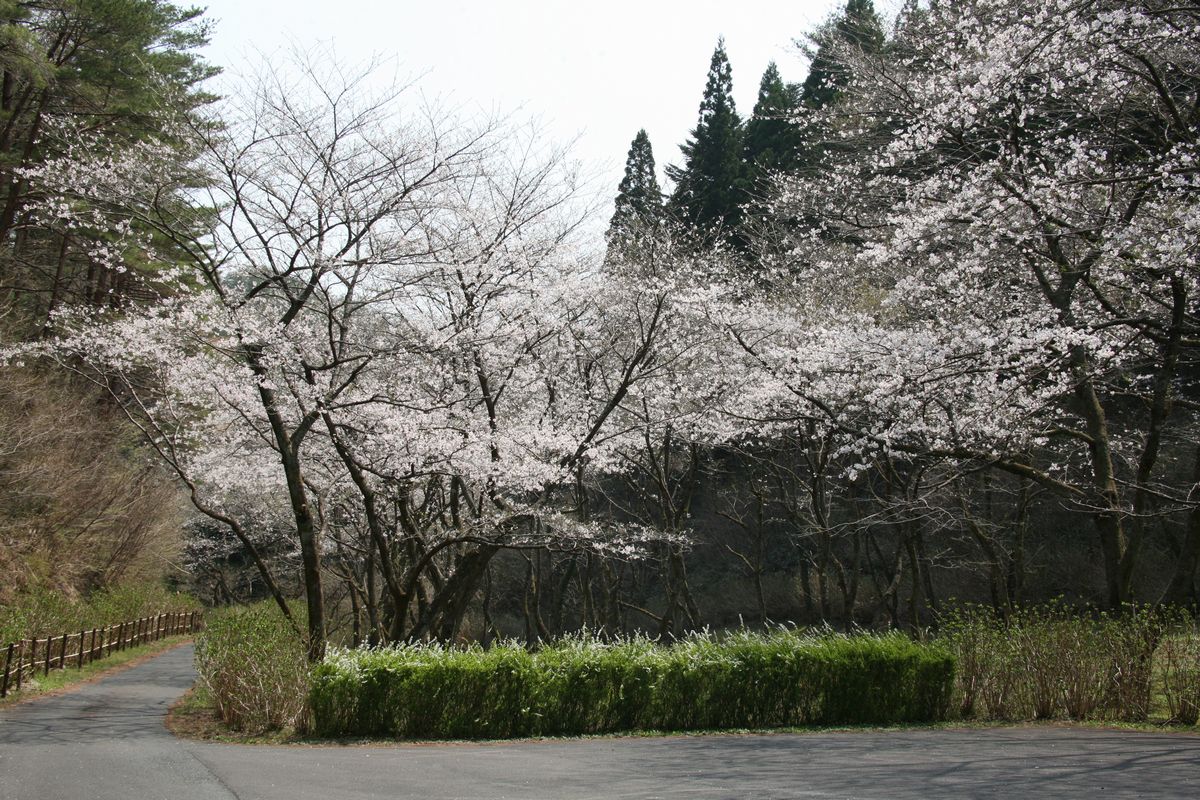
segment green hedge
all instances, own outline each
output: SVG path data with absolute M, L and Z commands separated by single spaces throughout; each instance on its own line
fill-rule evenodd
M 726 637 L 697 636 L 666 647 L 641 638 L 610 644 L 586 639 L 569 639 L 532 653 L 516 645 L 460 649 L 423 645 L 387 649 L 332 652 L 310 677 L 311 730 L 319 736 L 375 736 L 419 739 L 482 738 L 580 734 L 632 730 L 677 730 L 936 721 L 946 717 L 953 685 L 954 659 L 945 650 L 915 643 L 901 635 L 811 635 L 785 631 L 767 635 L 741 633 Z

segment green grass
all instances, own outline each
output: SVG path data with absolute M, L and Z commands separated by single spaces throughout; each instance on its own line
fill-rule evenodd
M 64 669 L 52 668 L 46 676 L 39 672 L 33 679 L 25 678 L 19 692 L 10 687 L 8 696 L 0 700 L 0 707 L 11 705 L 39 696 L 63 690 L 109 673 L 145 657 L 159 653 L 189 640 L 191 635 L 177 635 L 114 653 L 106 658 L 85 664 L 80 670 L 69 665 Z
M 28 592 L 0 605 L 0 645 L 34 636 L 43 637 L 77 632 L 82 629 L 99 628 L 171 611 L 189 611 L 201 609 L 198 601 L 189 595 L 172 592 L 157 583 L 129 585 L 98 591 L 86 598 L 71 598 L 60 592 L 45 590 Z

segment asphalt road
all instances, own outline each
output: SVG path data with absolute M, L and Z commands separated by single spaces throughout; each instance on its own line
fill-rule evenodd
M 0 711 L 0 800 L 231 800 L 316 800 L 492 798 L 915 798 L 1196 798 L 1200 784 L 1200 736 L 1043 727 L 950 731 L 609 739 L 481 744 L 291 747 L 237 746 L 175 740 L 162 725 L 168 705 L 192 683 L 191 647 L 182 647 L 128 670 L 61 696 L 40 699 Z

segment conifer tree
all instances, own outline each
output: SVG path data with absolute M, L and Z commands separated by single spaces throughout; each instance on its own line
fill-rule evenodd
M 849 47 L 869 53 L 879 52 L 884 47 L 885 37 L 881 21 L 871 0 L 848 0 L 844 13 L 812 37 L 817 47 L 811 61 L 810 70 L 802 89 L 802 101 L 807 107 L 820 108 L 832 103 L 850 83 L 853 75 L 841 55 L 843 49 Z
M 666 171 L 676 186 L 671 198 L 671 208 L 681 220 L 701 229 L 733 229 L 739 221 L 741 204 L 745 197 L 745 173 L 742 148 L 743 128 L 733 100 L 731 69 L 722 38 L 712 56 L 697 125 L 692 131 L 688 141 L 680 147 L 684 157 L 683 167 L 673 166 Z
M 202 18 L 203 9 L 177 6 L 170 0 L 49 0 L 37 3 L 0 1 L 0 279 L 22 320 L 9 328 L 30 336 L 43 329 L 61 303 L 118 304 L 135 292 L 145 299 L 155 293 L 140 280 L 159 271 L 160 264 L 130 257 L 122 272 L 97 264 L 77 227 L 33 219 L 28 211 L 37 198 L 30 185 L 28 171 L 68 154 L 78 158 L 89 148 L 103 148 L 153 140 L 179 144 L 175 124 L 186 119 L 186 127 L 207 125 L 198 111 L 214 99 L 202 83 L 217 72 L 197 51 L 208 42 L 208 23 Z M 181 145 L 180 160 L 188 158 Z
M 647 227 L 654 227 L 661 218 L 663 211 L 663 198 L 657 179 L 655 161 L 650 140 L 643 128 L 635 136 L 628 152 L 624 175 L 618 187 L 614 213 L 611 219 L 607 237 L 611 247 L 614 239 L 627 236 Z
M 757 100 L 751 117 L 745 127 L 744 156 L 749 172 L 749 182 L 752 190 L 756 187 L 760 179 L 773 171 L 795 167 L 800 142 L 797 128 L 791 119 L 799 106 L 798 87 L 785 84 L 775 63 L 771 61 L 762 76 Z
M 752 230 L 768 215 L 764 199 L 771 194 L 770 179 L 774 173 L 795 171 L 800 165 L 803 139 L 793 118 L 799 108 L 799 86 L 785 84 L 775 63 L 771 61 L 762 76 L 757 100 L 752 115 L 745 126 L 744 151 L 746 196 L 741 233 L 743 237 L 752 237 Z
M 850 87 L 854 79 L 853 62 L 858 54 L 872 55 L 881 53 L 886 45 L 886 37 L 879 17 L 871 0 L 848 0 L 844 12 L 831 20 L 810 37 L 810 69 L 807 78 L 799 88 L 798 109 L 816 112 L 836 102 Z M 827 129 L 828 120 L 822 120 L 820 115 L 811 114 L 803 129 L 803 140 L 795 167 L 798 172 L 816 174 L 821 172 L 832 150 L 844 150 L 855 146 L 845 141 L 837 142 Z

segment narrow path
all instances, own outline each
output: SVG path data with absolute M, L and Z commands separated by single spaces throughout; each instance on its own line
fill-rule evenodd
M 327 800 L 487 798 L 1022 798 L 1194 798 L 1200 781 L 1200 736 L 1043 727 L 953 731 L 697 737 L 363 747 L 254 747 L 174 740 L 162 725 L 167 708 L 194 680 L 189 645 L 65 695 L 35 701 L 0 711 L 0 800 L 193 800 Z
M 141 664 L 59 695 L 36 699 L 0 711 L 0 800 L 57 800 L 103 798 L 135 800 L 229 800 L 236 797 L 162 725 L 169 705 L 192 685 L 195 675 L 192 665 L 193 648 L 189 645 L 173 649 Z

